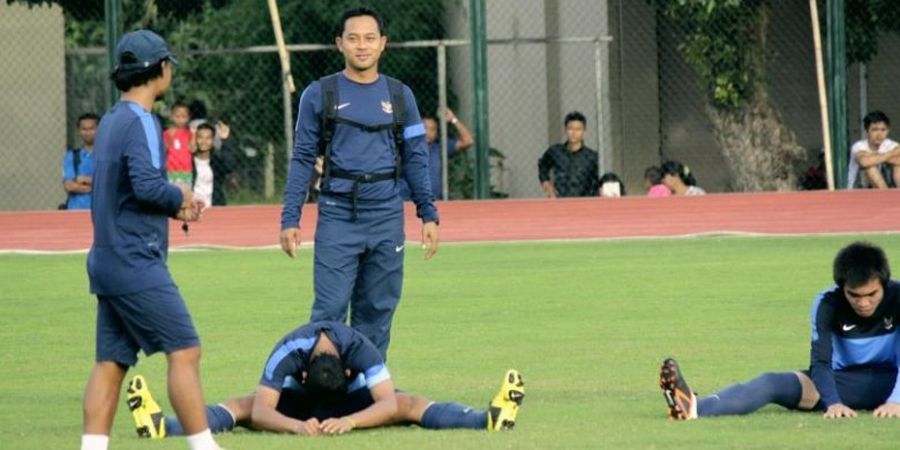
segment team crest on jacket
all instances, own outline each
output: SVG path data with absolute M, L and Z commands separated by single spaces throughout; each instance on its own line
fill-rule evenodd
M 393 110 L 392 105 L 390 101 L 381 101 L 381 109 L 387 114 L 392 114 Z

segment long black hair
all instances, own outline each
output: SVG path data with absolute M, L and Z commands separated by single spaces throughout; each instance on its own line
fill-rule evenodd
M 668 175 L 677 175 L 687 186 L 696 186 L 696 181 L 691 172 L 689 167 L 684 165 L 677 161 L 670 160 L 663 163 L 660 168 L 663 176 Z

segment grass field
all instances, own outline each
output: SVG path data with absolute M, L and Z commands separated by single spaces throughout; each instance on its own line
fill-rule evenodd
M 876 420 L 867 415 L 852 420 L 826 421 L 817 413 L 792 413 L 773 406 L 749 416 L 676 423 L 668 421 L 656 381 L 659 361 L 670 354 L 678 357 L 693 389 L 703 394 L 767 371 L 788 371 L 808 365 L 809 307 L 814 294 L 829 285 L 832 257 L 851 237 L 809 237 L 805 238 L 716 238 L 556 243 L 445 245 L 434 260 L 423 263 L 419 250 L 408 250 L 404 296 L 394 322 L 389 364 L 397 387 L 441 400 L 455 400 L 482 408 L 494 393 L 506 368 L 519 367 L 526 381 L 527 396 L 514 432 L 430 431 L 409 427 L 363 431 L 336 438 L 314 438 L 317 448 L 894 448 L 900 440 L 900 420 Z M 93 358 L 94 299 L 88 294 L 83 255 L 34 256 L 0 255 L 2 286 L 0 309 L 0 447 L 11 449 L 78 448 L 80 436 L 82 392 Z M 202 374 L 208 402 L 253 391 L 274 341 L 307 319 L 311 300 L 311 251 L 294 262 L 275 251 L 217 251 L 171 253 L 170 267 L 190 307 L 203 342 Z M 301 437 L 241 431 L 218 438 L 229 449 L 287 449 L 310 444 Z M 122 404 L 113 429 L 112 449 L 184 449 L 184 440 L 146 441 L 135 438 L 130 415 Z M 146 376 L 166 409 L 163 356 L 142 359 L 136 370 Z M 871 235 L 866 238 L 885 247 L 893 261 L 900 262 L 900 235 Z

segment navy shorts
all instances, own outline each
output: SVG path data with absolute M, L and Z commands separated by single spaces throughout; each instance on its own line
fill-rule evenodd
M 892 367 L 856 367 L 849 369 L 834 371 L 834 376 L 838 393 L 843 404 L 853 409 L 868 410 L 873 410 L 885 403 L 893 390 L 897 374 L 897 369 Z M 824 403 L 820 399 L 814 410 L 826 410 Z M 808 377 L 810 371 L 804 371 Z
M 374 403 L 369 390 L 365 388 L 361 388 L 342 396 L 328 405 L 317 402 L 305 393 L 290 389 L 283 389 L 275 410 L 286 416 L 301 420 L 307 420 L 314 417 L 321 421 L 330 418 L 340 418 L 363 410 Z
M 130 294 L 115 296 L 97 296 L 98 300 L 96 332 L 96 361 L 111 361 L 128 366 L 136 365 L 138 351 L 143 350 L 147 356 L 159 351 L 167 353 L 198 346 L 200 342 L 185 303 L 175 285 L 165 285 Z

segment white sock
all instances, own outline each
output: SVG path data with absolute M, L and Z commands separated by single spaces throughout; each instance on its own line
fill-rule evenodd
M 201 432 L 187 437 L 188 442 L 192 450 L 215 450 L 220 449 L 215 441 L 209 428 L 208 428 Z
M 82 437 L 81 450 L 108 450 L 109 436 L 105 435 L 93 434 L 83 434 Z

